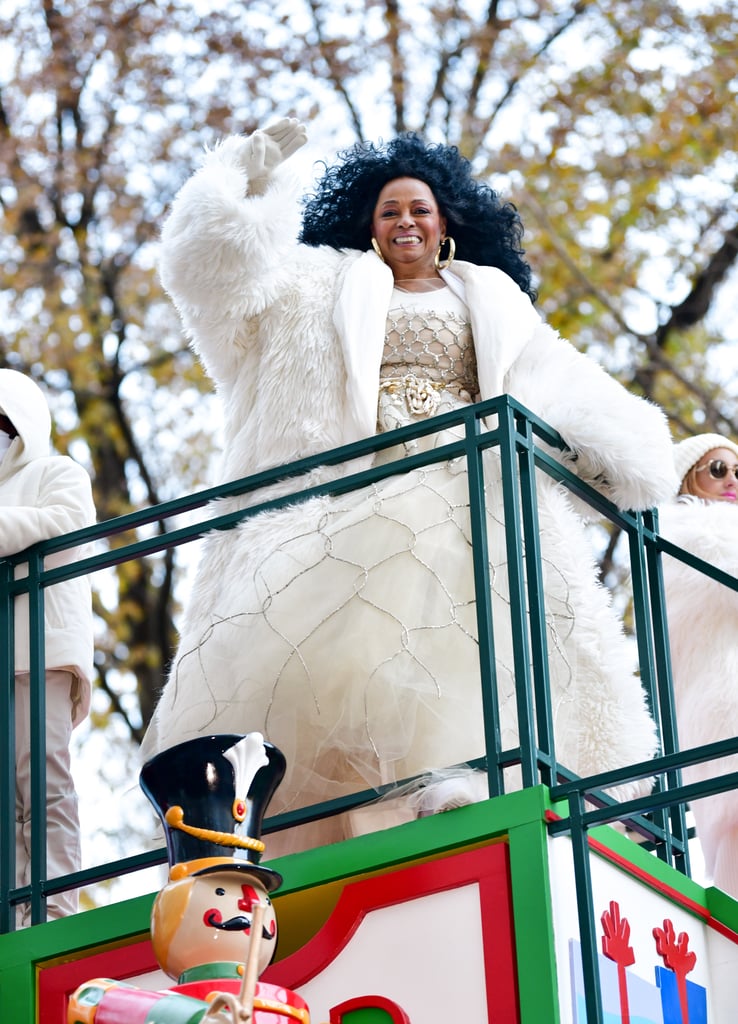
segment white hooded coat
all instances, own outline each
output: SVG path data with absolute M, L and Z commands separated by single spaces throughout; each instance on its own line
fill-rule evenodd
M 43 391 L 31 380 L 17 371 L 0 368 L 0 409 L 11 421 L 18 432 L 0 461 L 0 557 L 19 553 L 36 543 L 93 525 L 96 519 L 89 476 L 83 467 L 69 457 L 50 453 L 51 418 Z M 68 669 L 80 679 L 78 699 L 74 712 L 74 722 L 80 722 L 89 712 L 90 685 L 93 669 L 93 633 L 90 583 L 87 577 L 78 577 L 46 588 L 44 595 L 45 627 L 45 661 L 47 669 Z M 15 671 L 29 671 L 29 628 L 27 595 L 16 598 L 15 619 Z M 83 553 L 78 547 L 60 552 L 46 560 L 47 568 L 71 563 Z M 25 572 L 23 566 L 18 566 L 17 576 Z

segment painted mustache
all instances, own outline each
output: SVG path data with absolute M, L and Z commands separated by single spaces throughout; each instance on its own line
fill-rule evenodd
M 250 930 L 252 921 L 251 918 L 244 915 L 240 915 L 223 920 L 219 911 L 213 910 L 204 916 L 206 924 L 219 930 L 230 931 L 235 931 Z M 262 938 L 268 940 L 273 938 L 273 933 L 268 931 L 266 927 L 262 927 Z

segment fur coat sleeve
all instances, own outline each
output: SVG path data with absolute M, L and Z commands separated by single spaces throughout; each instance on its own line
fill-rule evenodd
M 546 323 L 514 281 L 498 269 L 456 262 L 447 278 L 459 277 L 471 314 L 482 398 L 508 393 L 553 427 L 562 437 L 571 451 L 552 453 L 583 480 L 594 486 L 621 509 L 646 509 L 670 499 L 679 486 L 673 466 L 670 434 L 665 416 L 657 406 L 630 393 L 591 358 L 578 351 Z
M 658 406 L 630 393 L 591 358 L 579 352 L 548 325 L 540 323 L 506 377 L 505 390 L 554 428 L 571 450 L 559 458 L 571 471 L 596 488 L 621 509 L 643 510 L 669 500 L 679 487 L 673 464 L 670 432 L 664 413 Z
M 295 262 L 299 224 L 298 186 L 284 166 L 277 167 L 263 194 L 249 195 L 249 182 L 245 166 L 247 137 L 231 135 L 206 154 L 201 168 L 181 187 L 162 230 L 159 266 L 161 281 L 176 305 L 195 351 L 200 355 L 210 376 L 220 384 L 234 379 L 244 346 L 249 344 L 248 322 L 263 313 L 285 286 Z

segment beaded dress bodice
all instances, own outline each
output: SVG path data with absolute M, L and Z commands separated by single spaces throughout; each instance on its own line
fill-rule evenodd
M 430 305 L 429 296 L 423 296 L 429 309 L 412 301 L 394 306 L 388 312 L 384 351 L 380 372 L 380 382 L 400 379 L 409 373 L 443 385 L 448 390 L 469 401 L 475 401 L 479 391 L 476 360 L 470 323 L 460 310 L 444 308 L 448 303 L 436 292 Z

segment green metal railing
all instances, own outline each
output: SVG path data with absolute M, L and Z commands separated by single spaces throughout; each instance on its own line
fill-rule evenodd
M 487 770 L 490 797 L 504 793 L 504 768 L 519 764 L 523 786 L 548 785 L 554 800 L 568 801 L 569 815 L 549 824 L 551 834 L 569 833 L 572 838 L 579 905 L 588 1020 L 593 1024 L 602 1020 L 587 835 L 591 826 L 622 819 L 650 841 L 659 857 L 689 875 L 688 836 L 683 809 L 688 800 L 738 786 L 738 774 L 691 786 L 681 785 L 680 767 L 738 751 L 738 739 L 678 753 L 665 607 L 660 560 L 664 551 L 736 590 L 738 582 L 660 538 L 656 513 L 624 513 L 562 466 L 551 453 L 566 446 L 551 428 L 507 395 L 404 428 L 50 540 L 0 562 L 0 636 L 3 650 L 0 668 L 0 726 L 4 734 L 0 796 L 0 933 L 14 929 L 14 905 L 30 900 L 32 922 L 44 921 L 47 895 L 167 862 L 164 849 L 135 856 L 55 879 L 46 879 L 43 593 L 53 584 L 187 544 L 214 530 L 226 530 L 257 513 L 320 495 L 338 494 L 448 459 L 463 457 L 467 464 L 481 683 L 487 756 L 479 764 Z M 632 582 L 634 623 L 641 678 L 659 730 L 662 754 L 654 760 L 581 780 L 557 762 L 552 721 L 535 479 L 542 473 L 561 483 L 626 534 Z M 497 449 L 501 470 L 519 742 L 513 750 L 501 748 L 485 511 L 484 456 L 488 449 Z M 32 793 L 31 884 L 15 888 L 13 604 L 19 594 L 28 594 L 31 634 L 30 669 Z M 303 490 L 300 485 L 305 473 L 323 466 L 349 466 L 353 460 L 450 428 L 457 428 L 458 440 Z M 265 833 L 354 807 L 377 798 L 378 789 L 267 819 Z M 257 493 L 272 483 L 292 479 L 296 485 L 290 493 L 220 515 L 212 515 L 214 499 Z M 617 784 L 655 776 L 656 785 L 649 796 L 618 803 L 604 792 Z M 45 569 L 47 556 L 94 541 L 100 552 L 68 565 Z M 111 537 L 153 526 L 152 535 L 118 547 L 103 544 Z M 180 528 L 175 521 L 186 512 L 194 521 Z

